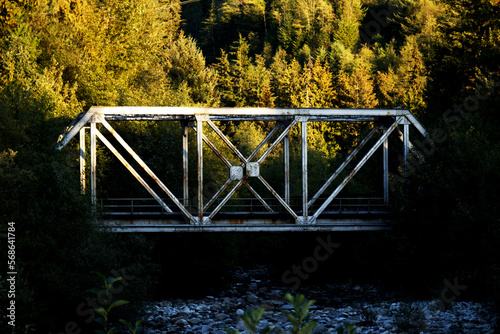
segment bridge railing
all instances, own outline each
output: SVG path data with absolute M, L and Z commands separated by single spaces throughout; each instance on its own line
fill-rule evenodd
M 101 214 L 110 216 L 145 215 L 155 216 L 168 214 L 154 198 L 107 198 L 99 200 L 99 210 Z M 348 197 L 344 198 L 337 198 L 332 201 L 322 214 L 366 214 L 389 213 L 390 211 L 383 198 L 373 197 Z M 232 198 L 223 208 L 220 213 L 244 215 L 253 214 L 262 214 L 269 213 L 257 198 Z M 286 213 L 286 211 L 275 198 L 262 198 L 275 213 Z M 302 198 L 295 198 L 291 197 L 290 207 L 296 212 L 302 215 Z M 309 208 L 310 212 L 314 212 L 324 202 L 325 198 L 320 198 Z M 191 199 L 187 208 L 190 212 L 194 214 L 198 211 L 195 206 L 197 200 Z M 223 200 L 219 199 L 207 210 L 207 214 Z M 183 202 L 183 198 L 179 198 L 179 202 Z M 165 198 L 165 202 L 169 201 Z

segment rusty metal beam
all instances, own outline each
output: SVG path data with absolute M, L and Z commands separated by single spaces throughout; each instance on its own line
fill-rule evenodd
M 244 184 L 248 189 L 259 201 L 266 209 L 269 212 L 273 212 L 272 208 L 268 205 L 266 201 L 261 197 L 249 183 L 245 181 Z
M 261 149 L 274 135 L 279 129 L 279 127 L 277 123 L 276 125 L 269 133 L 261 142 L 253 151 L 249 156 L 247 159 L 247 161 L 251 161 L 255 156 Z
M 81 193 L 85 195 L 86 189 L 86 174 L 85 176 L 86 168 L 86 156 L 85 131 L 85 127 L 80 128 L 79 139 L 79 159 L 80 175 L 80 179 Z
M 73 120 L 62 135 L 60 136 L 57 143 L 57 147 L 59 150 L 66 146 L 69 142 L 80 130 L 83 127 L 89 122 L 94 114 L 94 111 L 91 107 L 87 112 L 81 113 Z
M 399 120 L 396 120 L 392 126 L 387 130 L 375 144 L 350 173 L 321 206 L 312 217 L 313 220 L 316 220 L 318 217 L 326 208 L 331 202 L 340 192 L 365 163 L 382 144 L 394 130 L 397 126 Z
M 308 171 L 307 167 L 308 163 L 307 148 L 308 144 L 307 137 L 308 136 L 307 131 L 307 121 L 303 121 L 301 124 L 301 144 L 302 166 L 302 203 L 303 217 L 304 221 L 307 221 L 308 213 Z
M 428 135 L 427 131 L 424 127 L 417 119 L 412 113 L 407 110 L 406 109 L 404 115 L 407 120 L 420 132 L 422 136 L 427 137 L 428 137 Z M 433 141 L 429 138 L 426 139 L 430 140 L 431 142 Z
M 203 134 L 202 133 L 202 138 L 203 140 L 212 150 L 221 160 L 228 168 L 232 167 L 232 165 L 229 161 L 229 160 L 225 158 L 222 154 L 212 142 Z
M 297 215 L 291 208 L 281 197 L 267 182 L 260 174 L 258 177 L 258 178 L 271 193 L 280 203 L 292 216 L 296 220 L 298 216 Z
M 248 161 L 241 153 L 230 141 L 220 130 L 210 119 L 207 119 L 207 122 L 210 126 L 228 146 L 238 157 L 245 165 Z
M 91 198 L 91 203 L 95 208 L 96 202 L 96 193 L 97 195 L 96 189 L 97 185 L 96 184 L 96 168 L 97 164 L 96 143 L 96 123 L 92 122 L 90 125 L 90 136 L 91 146 L 90 151 L 91 149 L 90 164 L 90 176 Z
M 387 206 L 389 203 L 389 151 L 389 143 L 387 138 L 383 143 L 382 147 L 383 153 L 383 186 L 384 198 L 384 202 Z
M 195 233 L 200 232 L 315 232 L 338 231 L 377 231 L 390 230 L 392 226 L 391 222 L 387 219 L 367 217 L 362 219 L 358 218 L 319 218 L 317 225 L 298 225 L 289 219 L 262 218 L 236 219 L 230 219 L 224 218 L 215 220 L 213 224 L 196 226 L 184 224 L 182 221 L 167 218 L 160 220 L 138 219 L 132 222 L 126 219 L 121 219 L 105 220 L 103 223 L 103 228 L 110 228 L 115 232 L 191 232 Z
M 142 185 L 155 199 L 162 207 L 166 212 L 173 212 L 163 201 L 156 193 L 145 181 L 135 170 L 119 152 L 115 148 L 98 130 L 96 133 L 99 138 L 105 145 L 119 160 L 129 171 Z
M 308 205 L 310 208 L 313 204 L 323 193 L 331 184 L 336 178 L 354 158 L 365 145 L 377 131 L 380 128 L 376 125 L 370 132 L 358 145 L 348 156 L 344 162 L 339 166 L 335 172 L 318 191 L 311 199 L 308 203 Z
M 204 211 L 208 211 L 207 210 L 217 199 L 225 190 L 230 184 L 233 180 L 230 178 L 229 178 L 209 201 L 206 205 L 205 203 Z
M 405 171 L 405 175 L 404 173 L 405 176 L 408 169 L 409 159 L 410 144 L 409 146 L 409 124 L 406 123 L 402 126 L 404 127 L 403 138 L 404 152 L 403 156 L 405 167 L 404 165 Z
M 186 116 L 187 115 L 171 115 L 167 114 L 155 115 L 135 115 L 137 114 L 127 115 L 106 114 L 102 116 L 109 121 L 178 121 L 185 120 L 187 116 L 190 121 L 193 121 L 195 118 L 194 114 Z M 231 115 L 210 115 L 209 118 L 213 121 L 268 121 L 286 121 L 290 119 L 290 116 L 280 115 L 263 115 L 265 116 L 257 115 Z M 309 116 L 311 121 L 324 121 L 347 122 L 374 122 L 380 120 L 380 117 L 386 117 L 384 116 L 342 116 L 337 114 L 335 115 Z
M 284 187 L 285 201 L 289 206 L 290 204 L 290 152 L 290 137 L 288 132 L 284 137 L 283 142 L 283 146 L 284 180 Z
M 204 211 L 203 200 L 203 117 L 197 117 L 196 123 L 197 139 L 197 154 L 198 176 L 198 195 L 197 193 L 198 201 L 198 218 L 197 222 L 193 221 L 194 223 L 203 224 L 203 215 Z
M 169 197 L 188 219 L 192 219 L 192 215 L 169 189 L 156 175 L 149 167 L 135 152 L 126 142 L 111 126 L 106 120 L 102 119 L 100 120 L 104 126 L 122 146 L 133 158 L 146 172 L 158 185 Z
M 189 159 L 189 149 L 188 132 L 189 128 L 185 120 L 182 124 L 182 142 L 183 164 L 183 203 L 184 207 L 189 207 L 189 163 L 188 165 Z
M 423 155 L 412 143 L 409 139 L 409 127 L 410 123 L 408 123 L 408 135 L 407 144 L 405 144 L 405 136 L 403 132 L 398 128 L 395 130 L 397 135 L 399 139 L 403 144 L 403 146 L 408 148 L 408 158 L 409 160 L 410 152 L 413 157 L 414 157 L 419 160 L 420 163 L 424 163 L 425 159 Z M 404 153 L 403 156 L 404 158 Z
M 297 124 L 297 120 L 294 119 L 273 143 L 263 154 L 258 160 L 259 165 L 262 164 L 262 163 L 265 159 L 284 138 L 284 137 L 290 133 L 291 128 Z
M 246 180 L 247 176 L 244 176 L 233 188 L 219 204 L 210 214 L 208 218 L 210 222 L 213 218 L 227 202 L 235 193 L 241 186 Z
M 310 116 L 323 117 L 327 120 L 339 117 L 371 117 L 402 116 L 410 114 L 408 110 L 400 109 L 345 109 L 323 108 L 215 108 L 193 107 L 138 107 L 128 106 L 122 107 L 118 106 L 114 107 L 104 106 L 93 106 L 90 110 L 101 115 L 145 116 L 149 116 L 154 115 L 159 116 L 163 115 L 168 116 L 195 116 L 199 115 L 222 116 L 229 116 L 234 118 L 238 116 L 259 116 L 264 120 L 268 116 Z M 421 126 L 419 122 L 416 120 L 409 120 L 417 127 Z M 425 133 L 425 128 L 421 128 Z

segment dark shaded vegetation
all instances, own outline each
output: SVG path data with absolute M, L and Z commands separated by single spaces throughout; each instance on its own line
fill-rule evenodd
M 216 234 L 135 235 L 100 232 L 93 225 L 88 195 L 79 194 L 77 143 L 57 152 L 56 140 L 74 116 L 94 105 L 117 105 L 387 108 L 403 107 L 411 110 L 430 131 L 435 146 L 412 134 L 412 141 L 421 151 L 425 162 L 413 157 L 406 182 L 399 182 L 404 172 L 396 154 L 391 156 L 395 207 L 400 209 L 400 223 L 389 233 L 332 233 L 332 240 L 342 245 L 303 284 L 355 281 L 376 284 L 437 299 L 446 279 L 468 285 L 460 298 L 500 299 L 499 273 L 500 207 L 499 85 L 500 81 L 500 8 L 497 0 L 332 0 L 310 1 L 296 0 L 202 1 L 183 6 L 171 0 L 116 1 L 69 0 L 61 1 L 1 1 L 0 12 L 0 232 L 5 233 L 8 222 L 16 222 L 16 326 L 19 333 L 29 323 L 39 332 L 62 332 L 68 322 L 75 321 L 81 329 L 89 325 L 76 309 L 85 299 L 87 290 L 100 284 L 95 272 L 133 277 L 117 298 L 140 302 L 164 296 L 201 296 L 214 287 L 224 287 L 231 279 L 231 269 L 262 263 L 273 265 L 276 281 L 294 264 L 300 264 L 316 248 L 318 234 Z M 115 126 L 160 177 L 179 181 L 179 151 L 156 149 L 180 142 L 178 125 L 142 122 Z M 311 188 L 319 187 L 367 129 L 353 125 L 327 123 L 310 127 Z M 142 191 L 112 156 L 99 145 L 99 196 L 140 196 Z M 221 124 L 223 131 L 244 150 L 251 149 L 268 130 L 264 124 Z M 370 176 L 376 172 L 377 160 L 356 177 L 346 193 L 370 193 L 380 191 L 381 184 Z M 227 170 L 206 150 L 211 173 L 206 176 L 207 190 L 227 177 Z M 265 178 L 282 173 L 278 153 L 266 159 Z M 10 331 L 4 308 L 0 309 L 2 331 Z M 5 280 L 2 273 L 0 305 L 6 305 Z M 292 134 L 292 150 L 299 150 L 297 138 L 300 134 L 296 128 Z M 292 188 L 293 196 L 300 194 L 300 188 Z M 180 194 L 180 183 L 171 185 Z M 124 312 L 135 312 L 127 306 Z

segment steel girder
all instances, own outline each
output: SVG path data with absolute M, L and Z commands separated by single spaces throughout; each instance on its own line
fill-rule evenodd
M 58 148 L 62 149 L 78 132 L 80 136 L 80 172 L 82 191 L 85 191 L 85 130 L 90 127 L 90 185 L 92 202 L 96 204 L 96 141 L 97 137 L 107 147 L 162 207 L 167 212 L 180 212 L 191 225 L 211 225 L 215 217 L 241 186 L 245 186 L 260 202 L 267 211 L 272 212 L 271 206 L 264 199 L 248 182 L 249 177 L 260 181 L 295 221 L 298 225 L 315 225 L 322 213 L 380 146 L 383 151 L 384 200 L 387 204 L 389 195 L 388 150 L 388 136 L 396 130 L 404 144 L 404 161 L 408 161 L 411 144 L 409 140 L 409 126 L 413 125 L 421 135 L 426 136 L 426 130 L 408 110 L 395 109 L 305 109 L 235 108 L 142 107 L 92 107 L 86 112 L 79 115 L 59 138 Z M 182 125 L 183 147 L 183 198 L 181 202 L 114 129 L 109 122 L 114 120 L 127 121 L 180 121 Z M 375 126 L 371 131 L 348 156 L 316 194 L 310 197 L 308 193 L 308 184 L 307 135 L 308 123 L 321 121 L 373 122 Z M 280 121 L 251 153 L 247 158 L 243 155 L 220 130 L 214 121 Z M 290 130 L 300 123 L 301 130 L 302 200 L 301 212 L 294 210 L 290 204 L 290 147 L 289 142 Z M 209 147 L 229 169 L 229 177 L 208 202 L 204 205 L 203 172 L 203 143 Z M 285 190 L 283 197 L 266 181 L 260 172 L 260 166 L 269 155 L 283 141 Z M 188 207 L 188 131 L 190 123 L 195 124 L 197 155 L 197 199 L 196 212 L 191 212 Z M 106 129 L 168 196 L 177 208 L 170 208 L 97 128 L 95 123 L 101 123 Z M 361 159 L 354 168 L 315 211 L 311 212 L 313 203 L 319 198 L 376 133 L 379 129 L 383 129 L 383 134 Z M 208 139 L 204 132 L 204 124 L 208 126 L 240 160 L 239 165 L 232 165 L 217 146 Z M 212 211 L 207 211 L 229 187 L 230 190 Z M 260 150 L 276 136 L 278 136 L 257 160 L 256 157 Z M 403 133 L 399 130 L 398 125 L 403 125 L 404 129 Z

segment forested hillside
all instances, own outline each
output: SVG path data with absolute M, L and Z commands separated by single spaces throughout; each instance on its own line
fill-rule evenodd
M 93 273 L 126 268 L 136 277 L 128 298 L 148 298 L 147 291 L 154 283 L 155 262 L 149 257 L 155 244 L 143 236 L 119 236 L 96 232 L 91 223 L 88 197 L 79 194 L 76 149 L 55 150 L 57 138 L 76 115 L 94 105 L 252 107 L 408 108 L 428 127 L 435 144 L 416 144 L 426 159 L 412 161 L 407 185 L 400 182 L 402 171 L 397 169 L 398 161 L 393 161 L 393 195 L 402 209 L 403 226 L 388 237 L 394 248 L 384 268 L 399 267 L 403 270 L 434 270 L 424 281 L 440 280 L 442 275 L 461 276 L 478 296 L 500 296 L 498 255 L 500 251 L 500 9 L 499 0 L 205 0 L 180 2 L 175 0 L 1 0 L 0 5 L 0 222 L 3 234 L 9 222 L 16 221 L 18 270 L 18 324 L 60 331 L 62 319 L 71 319 L 86 289 L 98 281 Z M 334 124 L 316 126 L 309 132 L 311 157 L 330 167 L 350 150 L 364 128 Z M 179 172 L 169 165 L 174 151 L 152 156 L 153 146 L 176 134 L 168 125 L 147 124 L 120 125 L 121 131 L 136 139 L 152 167 L 163 167 L 165 174 Z M 223 130 L 242 145 L 250 139 L 264 135 L 266 128 L 230 125 Z M 102 151 L 100 176 L 112 175 L 116 162 Z M 125 190 L 119 181 L 107 189 L 108 194 Z M 2 306 L 6 294 L 0 286 Z M 7 322 L 2 308 L 3 326 Z

